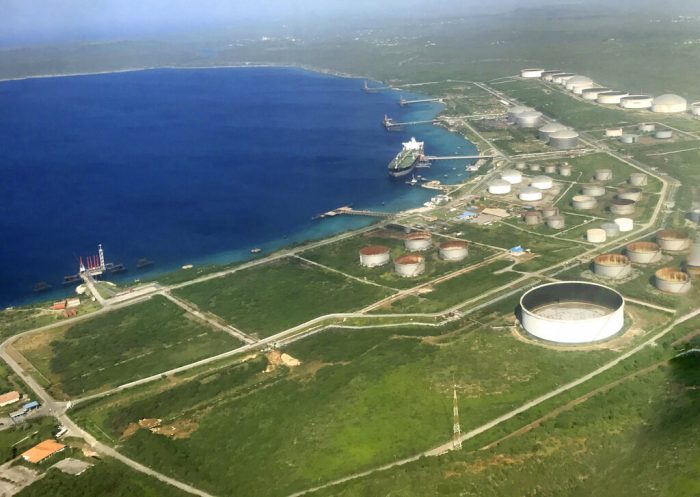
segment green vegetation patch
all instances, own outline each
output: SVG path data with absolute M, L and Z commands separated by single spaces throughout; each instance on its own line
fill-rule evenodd
M 295 343 L 285 351 L 302 362 L 299 367 L 276 371 L 280 376 L 264 380 L 271 373 L 259 374 L 260 384 L 195 380 L 158 393 L 143 389 L 132 407 L 127 397 L 110 406 L 111 398 L 96 402 L 77 412 L 77 417 L 91 419 L 114 440 L 121 438 L 130 424 L 144 417 L 159 417 L 168 423 L 185 416 L 198 426 L 187 437 L 177 440 L 142 429 L 119 440 L 122 450 L 143 463 L 216 494 L 235 495 L 283 496 L 298 490 L 427 449 L 448 441 L 452 432 L 452 383 L 458 382 L 463 431 L 478 426 L 520 404 L 590 370 L 612 356 L 611 351 L 557 351 L 517 341 L 502 325 L 512 323 L 515 300 L 511 300 L 445 328 L 396 327 L 391 329 L 331 330 Z M 192 460 L 207 460 L 207 464 L 193 465 Z M 275 478 L 271 484 L 269 476 L 274 470 Z M 210 457 L 215 448 L 218 457 Z
M 512 261 L 500 260 L 468 272 L 433 286 L 428 292 L 423 292 L 417 295 L 408 296 L 375 310 L 378 313 L 388 312 L 403 313 L 432 313 L 441 311 L 470 299 L 477 297 L 489 291 L 509 283 L 521 277 L 519 273 L 508 271 L 498 272 L 512 265 Z
M 202 324 L 190 318 L 178 307 L 163 297 L 157 296 L 145 302 L 105 314 L 71 326 L 22 337 L 12 345 L 24 355 L 49 383 L 51 392 L 59 396 L 76 396 L 113 387 L 201 359 L 239 346 L 240 342 L 226 333 Z
M 262 337 L 269 336 L 322 315 L 357 310 L 390 294 L 390 290 L 356 281 L 337 273 L 331 272 L 296 259 L 291 258 L 245 270 L 197 284 L 184 287 L 174 291 L 177 295 L 194 303 L 201 309 L 213 313 L 245 331 Z
M 78 476 L 66 474 L 57 469 L 50 469 L 45 476 L 20 492 L 16 497 L 80 497 L 84 496 L 115 497 L 183 497 L 191 495 L 180 490 L 134 470 L 111 459 L 106 459 L 102 461 L 91 460 L 90 463 L 94 465 Z

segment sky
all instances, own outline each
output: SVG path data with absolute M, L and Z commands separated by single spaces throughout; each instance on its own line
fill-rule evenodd
M 567 5 L 604 4 L 608 9 L 626 2 L 636 6 L 666 6 L 670 3 L 692 5 L 698 0 L 617 0 L 609 4 L 606 0 L 0 0 L 0 46 L 35 45 L 48 43 L 156 37 L 166 34 L 194 32 L 215 28 L 240 29 L 261 26 L 272 28 L 283 26 L 330 26 L 337 25 L 347 27 L 365 22 L 377 23 L 420 19 L 424 16 L 437 17 L 475 13 L 491 13 L 546 4 Z
M 66 41 L 81 41 L 149 37 L 170 33 L 194 31 L 216 27 L 240 28 L 255 25 L 277 26 L 304 22 L 307 26 L 314 23 L 358 23 L 367 20 L 415 19 L 423 15 L 438 16 L 474 12 L 508 10 L 517 5 L 557 1 L 553 0 L 0 0 L 0 44 L 28 45 Z

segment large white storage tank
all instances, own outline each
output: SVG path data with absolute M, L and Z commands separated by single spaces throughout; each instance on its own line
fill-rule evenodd
M 549 141 L 551 134 L 568 129 L 567 127 L 560 123 L 555 122 L 551 122 L 539 128 L 538 132 L 538 136 L 542 141 L 547 142 Z
M 508 109 L 507 114 L 509 122 L 513 123 L 517 123 L 517 118 L 520 114 L 533 111 L 534 109 L 525 106 L 517 105 Z
M 549 145 L 556 150 L 566 150 L 578 147 L 579 135 L 576 131 L 568 129 L 563 130 L 551 134 L 549 140 Z
M 595 197 L 584 195 L 577 195 L 572 198 L 572 204 L 574 209 L 579 210 L 590 210 L 595 208 L 597 204 L 597 201 Z
M 672 252 L 680 252 L 686 250 L 690 245 L 690 239 L 687 233 L 681 230 L 671 229 L 664 229 L 657 232 L 656 237 L 657 242 L 663 251 Z
M 531 78 L 540 78 L 545 70 L 542 68 L 527 68 L 521 70 L 521 77 L 524 78 L 530 79 Z
M 688 104 L 686 99 L 678 95 L 672 94 L 665 94 L 654 98 L 652 105 L 652 111 L 659 113 L 675 113 L 686 112 L 688 108 Z
M 687 260 L 687 267 L 688 271 L 696 275 L 700 274 L 700 237 L 692 244 Z
M 595 257 L 593 271 L 597 276 L 610 279 L 620 279 L 624 278 L 630 274 L 632 270 L 631 261 L 627 256 L 620 254 L 614 253 L 612 254 L 605 254 Z
M 595 84 L 592 79 L 586 76 L 581 75 L 577 75 L 569 79 L 566 83 L 566 89 L 576 94 L 582 94 L 583 89 L 589 88 Z
M 607 240 L 607 236 L 605 230 L 598 228 L 587 229 L 586 236 L 588 242 L 595 243 L 603 243 Z
M 560 85 L 565 86 L 569 79 L 574 78 L 572 77 L 577 76 L 573 73 L 559 73 L 553 77 L 553 82 Z
M 468 246 L 467 242 L 455 240 L 443 242 L 439 246 L 439 254 L 442 259 L 448 261 L 460 261 L 464 259 L 468 256 Z
M 539 190 L 546 190 L 551 189 L 553 185 L 553 181 L 550 177 L 541 175 L 543 176 L 537 176 L 532 178 L 530 186 L 535 188 Z
M 427 251 L 432 245 L 432 241 L 431 234 L 427 232 L 415 232 L 407 235 L 404 241 L 405 247 L 407 251 L 413 252 Z
M 524 128 L 533 128 L 538 127 L 541 123 L 542 113 L 533 110 L 518 114 L 516 117 L 516 123 L 519 127 Z
M 533 336 L 551 342 L 574 344 L 597 342 L 611 337 L 620 332 L 624 325 L 624 298 L 613 289 L 593 283 L 577 281 L 548 283 L 529 290 L 521 297 L 519 306 L 521 323 L 524 329 Z
M 649 95 L 632 95 L 625 97 L 621 98 L 620 102 L 620 106 L 625 109 L 647 109 L 652 107 L 653 103 L 653 98 Z
M 503 195 L 507 194 L 511 192 L 511 184 L 507 181 L 500 179 L 498 179 L 491 182 L 488 187 L 488 193 L 495 195 Z
M 621 91 L 612 91 L 602 92 L 598 94 L 597 102 L 601 104 L 614 105 L 619 105 L 622 98 L 628 96 L 629 94 L 625 92 Z
M 370 268 L 377 267 L 387 264 L 390 260 L 390 250 L 388 247 L 379 245 L 374 245 L 365 247 L 359 250 L 360 265 Z
M 423 273 L 425 269 L 425 262 L 423 257 L 415 254 L 407 254 L 399 257 L 394 260 L 394 267 L 397 274 L 402 277 L 414 277 Z
M 526 187 L 521 190 L 519 196 L 520 200 L 527 202 L 532 202 L 541 200 L 543 196 L 542 191 L 536 188 L 532 187 Z
M 507 182 L 512 185 L 519 184 L 522 182 L 522 173 L 515 169 L 507 169 L 501 172 L 501 179 Z
M 582 99 L 589 100 L 593 101 L 598 99 L 599 94 L 604 92 L 611 91 L 609 88 L 599 87 L 594 87 L 592 88 L 587 88 L 582 90 Z
M 655 274 L 655 286 L 660 290 L 667 293 L 678 294 L 686 294 L 691 290 L 692 284 L 690 276 L 679 269 L 668 267 L 658 269 Z
M 564 71 L 558 70 L 546 70 L 544 71 L 543 71 L 541 76 L 543 80 L 548 81 L 552 81 L 554 75 L 559 74 L 560 74 Z
M 692 102 L 694 103 L 690 104 L 690 110 L 692 115 L 695 116 L 700 116 L 700 102 Z
M 626 248 L 627 257 L 634 263 L 639 264 L 651 264 L 657 262 L 662 256 L 660 247 L 656 243 L 644 241 L 640 241 L 629 244 Z

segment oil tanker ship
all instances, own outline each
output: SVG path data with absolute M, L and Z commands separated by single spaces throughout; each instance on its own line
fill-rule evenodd
M 412 137 L 411 140 L 403 143 L 403 148 L 392 161 L 388 165 L 389 174 L 394 177 L 400 177 L 411 173 L 419 163 L 423 156 L 424 142 L 418 142 Z

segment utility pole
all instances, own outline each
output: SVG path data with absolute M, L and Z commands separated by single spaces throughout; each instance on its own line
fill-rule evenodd
M 453 383 L 453 449 L 462 449 L 461 436 L 461 431 L 459 419 L 458 400 L 456 387 L 456 383 Z

